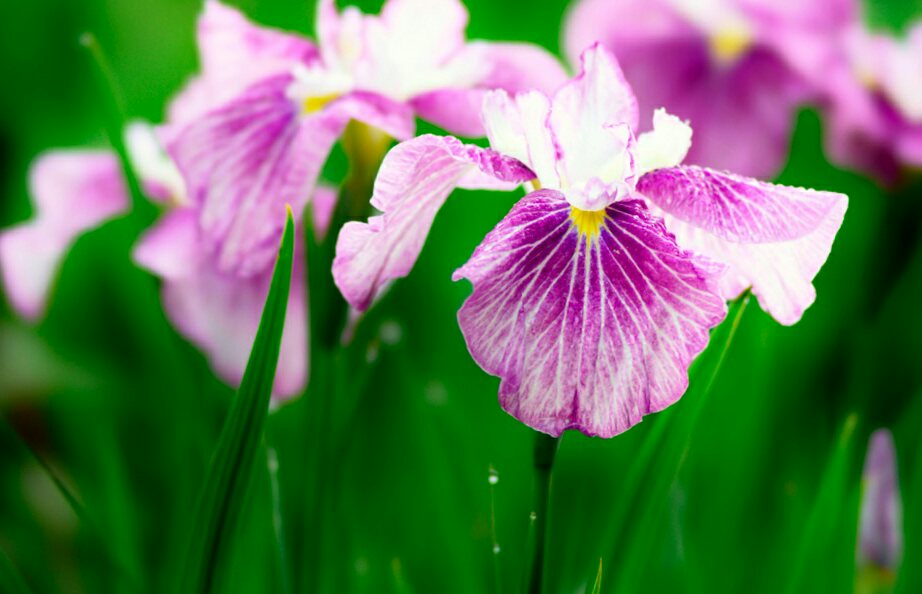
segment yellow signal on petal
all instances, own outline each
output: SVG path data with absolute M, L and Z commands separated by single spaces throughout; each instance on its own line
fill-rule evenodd
M 715 60 L 722 64 L 730 64 L 739 58 L 752 45 L 753 39 L 751 34 L 744 28 L 733 27 L 717 32 L 710 37 L 709 41 L 710 51 Z
M 313 96 L 307 97 L 304 101 L 304 110 L 306 114 L 312 114 L 323 109 L 326 105 L 340 96 L 338 93 L 331 93 L 325 95 Z
M 585 237 L 588 242 L 598 237 L 606 217 L 606 212 L 604 209 L 595 211 L 587 211 L 572 207 L 569 215 L 573 225 L 581 236 Z

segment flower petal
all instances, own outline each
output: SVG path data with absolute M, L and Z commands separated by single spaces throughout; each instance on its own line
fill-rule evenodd
M 345 225 L 339 235 L 333 269 L 335 282 L 349 303 L 359 310 L 367 309 L 375 297 L 390 281 L 407 275 L 418 256 L 436 214 L 453 189 L 463 182 L 470 187 L 496 186 L 483 183 L 487 177 L 506 182 L 507 189 L 534 178 L 534 174 L 521 163 L 492 150 L 464 144 L 454 138 L 424 135 L 398 145 L 389 152 L 382 163 L 375 183 L 372 205 L 383 213 L 378 216 L 371 217 L 367 223 L 351 222 Z
M 206 0 L 204 10 L 198 20 L 197 35 L 202 73 L 190 81 L 171 103 L 168 110 L 168 121 L 173 125 L 185 124 L 232 99 L 252 84 L 266 77 L 290 72 L 295 65 L 310 62 L 318 58 L 318 50 L 311 42 L 295 34 L 255 25 L 238 10 L 215 0 Z
M 73 150 L 61 150 L 45 153 L 36 160 L 30 172 L 29 182 L 37 213 L 33 220 L 3 231 L 0 235 L 0 266 L 11 303 L 20 314 L 30 319 L 37 319 L 44 311 L 49 290 L 58 266 L 72 243 L 81 234 L 99 225 L 127 208 L 128 198 L 119 163 L 115 155 L 107 151 Z
M 484 131 L 481 110 L 486 92 L 493 89 L 500 89 L 513 93 L 536 90 L 549 95 L 567 80 L 567 75 L 557 58 L 539 46 L 523 43 L 491 43 L 475 41 L 468 44 L 455 60 L 474 60 L 484 68 L 484 74 L 475 88 L 449 88 L 432 91 L 413 98 L 412 103 L 420 117 L 437 125 L 454 134 L 472 137 L 484 136 Z
M 202 257 L 198 221 L 198 213 L 196 208 L 180 207 L 167 212 L 152 228 L 145 232 L 134 249 L 133 258 L 138 265 L 163 278 L 170 279 L 177 279 L 189 276 L 195 272 Z
M 547 123 L 550 109 L 550 101 L 545 95 L 537 91 L 523 93 L 513 96 L 503 90 L 496 90 L 488 93 L 484 99 L 482 110 L 483 120 L 491 147 L 503 154 L 514 158 L 526 164 L 536 175 L 543 187 L 559 188 L 560 181 L 557 171 L 557 152 L 551 130 Z
M 181 276 L 164 278 L 162 297 L 167 315 L 180 332 L 204 352 L 218 376 L 231 385 L 238 385 L 243 375 L 268 291 L 271 272 L 246 278 L 220 271 L 204 259 L 200 259 L 201 265 L 190 264 L 190 272 Z M 274 388 L 274 396 L 284 398 L 296 395 L 304 389 L 307 376 L 307 321 L 303 266 L 296 257 Z
M 643 176 L 638 183 L 637 190 L 665 213 L 666 224 L 681 245 L 713 260 L 728 265 L 729 269 L 719 285 L 724 298 L 734 298 L 750 286 L 763 308 L 780 322 L 789 325 L 799 320 L 803 312 L 816 299 L 812 281 L 827 258 L 847 207 L 847 197 L 841 194 L 781 186 L 697 167 L 682 167 L 654 171 Z
M 296 106 L 285 95 L 291 80 L 290 76 L 278 76 L 256 84 L 235 100 L 197 120 L 168 146 L 168 151 L 183 174 L 192 204 L 200 208 L 202 229 L 212 248 L 219 251 L 218 266 L 221 270 L 250 274 L 262 271 L 274 261 L 277 241 L 281 234 L 287 203 L 296 214 L 302 211 L 329 151 L 345 125 L 341 117 L 334 120 L 319 117 L 301 119 Z
M 549 121 L 556 140 L 565 172 L 560 172 L 569 182 L 574 184 L 598 177 L 607 183 L 614 181 L 603 176 L 603 172 L 621 172 L 625 149 L 623 138 L 611 132 L 611 126 L 626 125 L 628 131 L 636 130 L 638 121 L 637 102 L 614 56 L 598 43 L 585 50 L 581 57 L 581 72 L 554 95 Z
M 485 371 L 501 378 L 499 397 L 504 410 L 533 428 L 556 436 L 571 427 L 588 434 L 610 437 L 628 429 L 649 413 L 659 411 L 676 401 L 688 387 L 687 367 L 708 342 L 709 330 L 726 315 L 726 304 L 711 288 L 710 272 L 677 246 L 661 222 L 650 217 L 641 201 L 618 201 L 582 230 L 569 205 L 560 193 L 542 189 L 523 198 L 486 238 L 454 278 L 468 278 L 475 289 L 459 312 L 459 322 L 472 356 Z

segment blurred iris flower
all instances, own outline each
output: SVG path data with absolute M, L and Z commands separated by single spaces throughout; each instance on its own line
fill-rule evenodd
M 903 168 L 922 168 L 922 37 L 922 24 L 914 25 L 902 39 L 886 34 L 872 32 L 857 18 L 838 40 L 837 60 L 817 74 L 817 80 L 824 82 L 829 125 L 828 145 L 831 156 L 839 162 L 869 172 L 887 183 L 896 182 Z
M 766 310 L 783 323 L 795 323 L 815 296 L 811 281 L 826 258 L 848 203 L 843 195 L 773 185 L 697 166 L 680 166 L 691 144 L 691 128 L 662 109 L 654 114 L 654 130 L 637 136 L 638 104 L 613 55 L 597 44 L 583 52 L 581 73 L 550 96 L 536 91 L 511 97 L 501 90 L 486 95 L 482 116 L 492 148 L 484 149 L 451 138 L 426 135 L 399 144 L 386 156 L 375 184 L 372 204 L 383 213 L 364 223 L 347 223 L 339 237 L 333 277 L 350 304 L 365 309 L 389 281 L 409 273 L 438 210 L 455 187 L 507 189 L 523 182 L 530 191 L 486 237 L 454 279 L 469 278 L 475 289 L 459 312 L 459 322 L 473 358 L 488 372 L 501 378 L 500 401 L 505 410 L 531 427 L 554 436 L 571 427 L 591 435 L 614 436 L 677 400 L 687 387 L 687 367 L 708 341 L 708 331 L 726 316 L 726 302 L 750 286 Z
M 232 384 L 240 381 L 268 287 L 287 204 L 291 204 L 298 225 L 310 200 L 320 228 L 330 219 L 337 192 L 315 184 L 333 145 L 351 120 L 365 123 L 366 140 L 377 138 L 382 153 L 391 137 L 412 137 L 417 114 L 462 134 L 482 134 L 478 109 L 486 88 L 501 87 L 511 91 L 557 84 L 566 77 L 555 57 L 532 45 L 509 43 L 464 42 L 467 12 L 456 0 L 389 0 L 378 17 L 364 15 L 352 7 L 338 13 L 333 0 L 320 1 L 317 16 L 319 46 L 294 34 L 256 26 L 236 10 L 208 0 L 197 25 L 201 70 L 169 104 L 166 123 L 155 128 L 138 123 L 127 130 L 129 156 L 148 194 L 162 204 L 166 213 L 135 247 L 135 262 L 162 278 L 165 311 L 181 333 L 203 350 L 220 377 Z M 128 208 L 128 196 L 115 155 L 108 151 L 71 150 L 50 152 L 37 159 L 30 178 L 38 213 L 35 219 L 0 233 L 0 262 L 13 306 L 27 318 L 41 316 L 55 272 L 75 238 Z M 274 393 L 281 397 L 298 394 L 307 382 L 307 320 L 303 246 L 298 246 Z
M 892 590 L 902 559 L 903 547 L 902 507 L 899 488 L 896 454 L 892 435 L 888 429 L 879 429 L 871 435 L 863 473 L 863 492 L 861 506 L 857 553 L 857 590 L 859 594 Z
M 828 63 L 832 37 L 851 21 L 856 10 L 855 0 L 824 0 L 805 2 L 798 0 L 578 0 L 571 9 L 563 31 L 566 50 L 573 61 L 588 44 L 599 40 L 614 51 L 639 98 L 641 122 L 649 122 L 654 109 L 662 106 L 683 119 L 688 120 L 698 134 L 688 157 L 695 163 L 757 177 L 773 177 L 786 160 L 797 108 L 819 95 L 813 81 L 823 63 Z

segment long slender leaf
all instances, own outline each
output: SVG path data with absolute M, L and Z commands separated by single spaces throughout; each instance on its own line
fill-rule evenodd
M 27 585 L 21 574 L 6 554 L 0 549 L 0 592 L 11 594 L 33 594 Z
M 235 527 L 238 522 L 247 490 L 251 482 L 257 454 L 263 435 L 278 359 L 292 272 L 294 227 L 290 208 L 266 303 L 244 375 L 225 422 L 200 494 L 196 522 L 192 528 L 191 541 L 182 591 L 191 594 L 206 594 L 214 591 L 220 562 L 224 559 Z

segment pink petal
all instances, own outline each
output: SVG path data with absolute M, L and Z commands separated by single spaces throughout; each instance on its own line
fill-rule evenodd
M 316 114 L 303 115 L 287 95 L 291 76 L 277 76 L 258 83 L 227 105 L 211 112 L 188 127 L 168 148 L 187 183 L 190 200 L 201 208 L 201 227 L 211 246 L 219 252 L 217 265 L 221 269 L 246 275 L 262 270 L 274 260 L 287 205 L 300 214 L 316 183 L 317 177 L 332 147 L 351 118 L 382 128 L 392 135 L 408 136 L 412 134 L 414 123 L 408 108 L 372 93 L 354 93 L 334 101 Z
M 218 376 L 232 386 L 238 385 L 243 375 L 268 291 L 271 269 L 260 275 L 245 278 L 221 272 L 203 260 L 200 266 L 191 265 L 188 275 L 164 278 L 163 303 L 168 316 L 181 333 L 204 352 Z M 307 372 L 306 298 L 304 285 L 303 262 L 296 257 L 274 389 L 274 397 L 285 398 L 299 394 L 306 384 Z
M 523 43 L 491 43 L 474 41 L 468 44 L 463 52 L 479 62 L 488 70 L 475 88 L 455 88 L 435 90 L 415 97 L 411 102 L 420 117 L 437 125 L 454 134 L 472 137 L 484 136 L 484 127 L 481 116 L 481 108 L 486 90 L 502 89 L 512 93 L 537 90 L 549 95 L 567 80 L 567 76 L 558 59 L 541 47 Z
M 202 73 L 191 80 L 183 90 L 171 103 L 168 110 L 168 120 L 174 127 L 187 123 L 234 98 L 252 84 L 269 76 L 289 73 L 295 65 L 310 62 L 320 57 L 316 47 L 309 41 L 295 34 L 258 26 L 252 23 L 238 10 L 215 0 L 206 0 L 205 7 L 198 21 L 197 35 Z
M 697 167 L 680 167 L 653 171 L 639 179 L 637 190 L 666 214 L 666 224 L 681 245 L 713 260 L 729 266 L 729 271 L 721 281 L 721 292 L 726 299 L 734 298 L 750 286 L 764 309 L 783 324 L 795 324 L 816 297 L 812 281 L 826 260 L 847 208 L 847 197 L 841 194 L 781 186 Z
M 335 282 L 349 303 L 359 310 L 367 309 L 377 294 L 390 281 L 407 275 L 418 256 L 436 214 L 453 189 L 463 181 L 472 186 L 484 187 L 483 178 L 492 177 L 507 183 L 506 189 L 533 178 L 534 174 L 519 162 L 488 149 L 464 144 L 454 138 L 424 135 L 397 145 L 384 159 L 375 182 L 372 205 L 383 213 L 364 223 L 348 222 L 340 232 L 333 268 Z
M 708 342 L 709 330 L 727 314 L 724 301 L 712 291 L 709 273 L 688 253 L 679 249 L 661 222 L 651 218 L 640 201 L 622 201 L 609 205 L 595 235 L 584 235 L 575 227 L 571 207 L 560 193 L 544 189 L 524 197 L 484 240 L 472 257 L 453 277 L 468 278 L 475 289 L 459 312 L 459 322 L 472 356 L 486 372 L 501 377 L 499 400 L 505 411 L 537 430 L 557 436 L 570 427 L 607 438 L 627 430 L 647 414 L 659 411 L 676 401 L 688 387 L 687 367 Z
M 0 261 L 4 282 L 14 308 L 24 317 L 35 319 L 42 315 L 53 279 L 63 257 L 78 236 L 128 208 L 127 191 L 123 181 L 119 162 L 114 155 L 106 151 L 74 150 L 61 150 L 43 154 L 34 163 L 30 172 L 30 188 L 36 208 L 34 220 L 0 232 Z
M 198 222 L 198 213 L 196 208 L 180 207 L 168 212 L 150 229 L 144 233 L 134 250 L 133 258 L 138 265 L 165 279 L 180 279 L 194 273 L 202 256 Z
M 319 185 L 315 190 L 310 202 L 312 208 L 313 222 L 318 238 L 322 240 L 328 231 L 337 205 L 339 194 L 338 188 L 324 185 Z
M 221 270 L 247 275 L 263 270 L 274 260 L 288 203 L 296 214 L 302 211 L 329 151 L 346 124 L 341 118 L 300 118 L 297 107 L 285 95 L 291 80 L 289 76 L 278 76 L 261 82 L 227 105 L 210 113 L 191 124 L 168 147 L 168 151 L 183 174 L 191 202 L 200 208 L 200 223 L 206 239 L 218 253 L 217 267 Z

